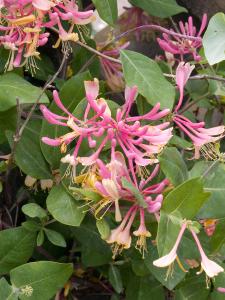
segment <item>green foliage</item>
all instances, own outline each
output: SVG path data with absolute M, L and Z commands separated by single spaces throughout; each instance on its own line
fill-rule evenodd
M 26 288 L 31 290 L 31 294 L 29 295 L 29 299 L 34 300 L 39 300 L 40 298 L 44 300 L 49 300 L 67 281 L 72 274 L 73 270 L 72 264 L 63 264 L 54 262 L 46 261 L 41 261 L 37 262 L 34 262 L 22 265 L 10 271 L 10 278 L 11 282 L 15 288 L 19 289 L 21 293 L 19 297 L 22 300 L 28 299 L 25 292 L 23 292 Z
M 121 293 L 123 289 L 123 286 L 120 272 L 117 266 L 111 265 L 109 269 L 109 282 L 110 282 L 117 293 Z
M 199 213 L 199 217 L 204 218 L 224 218 L 225 216 L 224 187 L 225 173 L 224 164 L 217 162 L 206 162 L 202 161 L 195 164 L 194 168 L 190 172 L 190 177 L 202 176 L 204 184 L 204 190 L 211 193 L 210 197 L 203 207 Z
M 135 300 L 156 299 L 161 300 L 165 299 L 165 296 L 163 288 L 161 284 L 160 284 L 150 276 L 142 277 L 138 277 L 133 275 L 129 282 L 128 283 L 126 290 L 126 299 L 129 300 Z
M 60 223 L 72 226 L 79 226 L 81 223 L 85 215 L 81 208 L 79 206 L 76 202 L 71 195 L 69 195 L 63 187 L 64 186 L 60 185 L 55 187 L 54 187 L 49 194 L 46 201 L 48 210 L 54 218 L 55 219 Z
M 40 146 L 40 139 L 41 121 L 34 119 L 28 123 L 19 142 L 18 142 L 15 153 L 15 159 L 16 163 L 23 172 L 37 179 L 49 179 L 52 177 L 51 172 L 47 163 L 41 151 Z M 12 142 L 12 134 L 7 133 L 8 140 Z
M 166 80 L 161 71 L 159 67 L 155 61 L 139 53 L 128 50 L 121 50 L 121 58 L 125 80 L 128 86 L 132 86 L 136 85 L 140 94 L 145 97 L 148 102 L 152 105 L 154 105 L 159 102 L 161 104 L 161 108 L 172 108 L 174 101 L 175 94 L 175 90 L 173 86 Z
M 96 225 L 98 230 L 100 234 L 102 239 L 105 240 L 109 237 L 110 233 L 110 229 L 109 225 L 106 220 L 102 218 L 102 219 L 96 221 Z
M 47 215 L 46 211 L 41 207 L 38 204 L 34 203 L 31 203 L 24 205 L 22 208 L 23 213 L 32 218 L 38 217 L 39 218 L 45 218 Z
M 175 0 L 144 0 L 140 1 L 136 0 L 129 0 L 132 5 L 142 8 L 143 10 L 147 12 L 151 15 L 158 17 L 165 18 L 184 12 L 188 11 L 183 7 L 177 4 Z
M 0 245 L 1 243 L 0 252 L 0 274 L 4 274 L 9 272 L 12 269 L 28 261 L 32 254 L 34 248 L 36 235 L 34 232 L 28 231 L 21 227 L 16 227 L 18 228 L 4 230 L 0 232 Z
M 122 183 L 123 187 L 130 191 L 134 196 L 137 201 L 138 205 L 145 208 L 147 207 L 147 205 L 142 195 L 139 191 L 133 184 L 129 182 L 124 178 L 122 178 Z
M 210 65 L 213 65 L 222 61 L 225 60 L 225 16 L 223 12 L 215 14 L 211 19 L 210 19 L 208 27 L 204 35 L 203 39 L 203 43 L 205 54 L 206 57 Z
M 159 159 L 161 166 L 162 171 L 163 171 L 166 176 L 175 186 L 180 184 L 186 180 L 188 179 L 188 172 L 187 167 L 180 153 L 176 148 L 172 147 L 170 148 L 166 148 L 160 156 Z
M 118 15 L 117 0 L 92 0 L 98 12 L 100 17 L 107 23 L 111 26 L 114 26 L 116 21 L 117 21 Z
M 190 47 L 190 53 L 186 55 L 175 54 L 174 58 L 155 47 L 156 39 L 163 32 L 136 31 L 120 36 L 130 29 L 148 22 L 169 28 L 169 20 L 158 20 L 153 17 L 167 18 L 187 10 L 174 0 L 128 0 L 139 9 L 130 10 L 118 21 L 118 0 L 93 0 L 91 6 L 95 7 L 101 19 L 109 25 L 105 31 L 99 33 L 91 32 L 91 25 L 84 26 L 78 23 L 74 26 L 63 17 L 62 25 L 65 31 L 61 36 L 61 44 L 56 50 L 53 46 L 57 39 L 57 29 L 51 28 L 46 31 L 51 37 L 46 45 L 35 50 L 40 51 L 40 60 L 29 57 L 29 62 L 36 63 L 38 68 L 35 72 L 24 65 L 5 73 L 5 65 L 8 58 L 11 66 L 18 50 L 8 51 L 13 45 L 0 46 L 0 224 L 0 300 L 40 300 L 86 298 L 87 294 L 96 295 L 96 299 L 104 298 L 134 300 L 162 299 L 181 300 L 222 300 L 225 296 L 217 291 L 217 287 L 225 287 L 224 271 L 209 281 L 206 289 L 205 274 L 195 275 L 200 270 L 201 254 L 189 229 L 197 233 L 203 249 L 208 257 L 224 267 L 225 249 L 225 208 L 224 189 L 225 175 L 224 132 L 220 132 L 217 138 L 213 126 L 221 126 L 224 118 L 225 90 L 224 86 L 225 46 L 225 13 L 218 13 L 211 18 L 203 39 L 203 49 L 195 49 L 189 38 L 182 38 L 182 46 Z M 71 132 L 72 128 L 49 124 L 42 115 L 38 105 L 44 103 L 53 114 L 53 119 L 67 121 L 69 116 L 54 103 L 52 90 L 58 90 L 63 106 L 77 118 L 78 131 L 74 140 L 68 139 L 66 153 L 61 153 L 60 147 L 51 147 L 40 140 L 44 136 L 54 139 Z M 170 252 L 176 241 L 183 222 L 188 222 L 177 251 L 177 255 L 187 272 L 183 271 L 176 260 L 169 267 L 159 268 L 153 264 L 154 260 Z M 185 85 L 183 102 L 179 112 L 174 112 L 174 101 L 180 97 L 179 82 L 186 79 L 187 73 L 175 76 L 180 60 L 195 65 L 195 69 Z M 26 42 L 22 57 L 30 46 L 35 48 L 35 32 L 29 32 L 33 22 L 29 23 L 25 16 L 25 25 L 13 24 L 13 29 L 23 33 L 19 38 L 29 33 L 33 43 Z M 89 86 L 87 100 L 84 81 L 92 80 L 99 77 L 99 96 L 95 86 Z M 138 87 L 138 94 L 134 103 L 129 102 L 130 91 L 125 86 Z M 168 115 L 160 118 L 160 111 L 154 115 L 154 106 L 160 102 L 160 109 L 169 109 Z M 74 155 L 75 161 L 69 164 L 61 162 L 61 158 L 67 154 Z M 188 130 L 183 130 L 173 118 L 178 115 L 183 115 L 183 124 Z M 127 49 L 136 49 L 145 48 L 144 53 L 155 53 L 150 57 Z M 96 157 L 86 165 L 80 157 L 87 157 L 95 153 Z M 77 156 L 73 152 L 81 135 L 83 139 Z M 80 12 L 90 10 L 79 0 L 77 4 Z M 52 185 L 43 191 L 43 179 L 50 179 Z M 66 41 L 76 32 L 79 36 L 79 42 Z M 99 147 L 108 133 L 109 139 L 98 154 Z M 195 50 L 201 57 L 200 61 L 194 60 L 191 53 Z M 109 83 L 117 82 L 125 84 L 116 90 Z M 200 151 L 198 161 L 193 157 L 195 149 Z M 28 177 L 35 182 L 31 187 L 26 186 Z M 87 118 L 83 117 L 89 103 L 91 107 Z M 62 51 L 71 48 L 65 61 Z M 20 131 L 28 115 L 29 121 L 23 131 Z M 191 35 L 191 20 L 185 29 Z M 101 54 L 105 55 L 104 60 L 106 70 L 102 66 Z M 179 40 L 170 32 L 171 38 L 179 44 Z M 3 4 L 1 11 L 3 19 L 6 12 Z M 180 15 L 178 19 L 184 21 L 189 17 Z M 138 165 L 136 155 L 144 161 Z M 0 27 L 2 42 L 5 33 Z M 202 130 L 203 120 L 208 131 Z M 117 151 L 122 152 L 125 158 L 120 157 Z M 200 26 L 194 22 L 197 32 Z M 60 66 L 62 57 L 65 64 Z M 125 162 L 128 169 L 122 168 Z M 53 77 L 51 84 L 46 83 Z M 94 116 L 100 110 L 101 114 Z
M 1 75 L 0 78 L 0 111 L 5 111 L 17 105 L 17 98 L 20 104 L 20 105 L 25 104 L 31 104 L 37 101 L 37 99 L 40 95 L 41 93 L 41 89 L 31 84 L 21 77 L 13 73 L 6 73 L 8 74 Z M 40 103 L 48 103 L 49 101 L 46 95 L 45 94 L 40 98 Z

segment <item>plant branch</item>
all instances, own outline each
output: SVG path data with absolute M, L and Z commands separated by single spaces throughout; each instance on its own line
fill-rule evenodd
M 219 76 L 215 76 L 206 74 L 202 75 L 198 75 L 192 76 L 189 77 L 190 80 L 200 80 L 209 79 L 217 81 L 225 82 L 225 78 Z M 176 75 L 164 73 L 163 75 L 166 77 L 171 78 L 176 78 Z
M 97 55 L 115 63 L 122 64 L 120 60 L 106 55 L 91 47 L 79 41 L 75 42 L 80 45 L 80 46 L 85 48 L 91 52 L 96 54 Z M 202 75 L 197 75 L 189 77 L 190 80 L 205 80 L 209 79 L 222 82 L 225 82 L 225 78 L 219 76 L 215 76 L 206 74 Z M 176 78 L 176 75 L 164 73 L 163 75 L 166 77 L 171 78 Z
M 121 64 L 121 61 L 118 59 L 116 59 L 112 57 L 106 55 L 91 47 L 85 44 L 80 41 L 76 41 L 75 43 L 83 47 L 99 56 L 106 59 L 111 61 L 115 63 Z
M 162 32 L 164 33 L 178 37 L 187 39 L 200 42 L 202 41 L 202 39 L 201 37 L 197 37 L 188 35 L 186 35 L 176 32 L 173 30 L 164 28 L 164 27 L 158 25 L 152 24 L 147 24 L 149 25 L 144 25 L 136 27 L 125 32 L 121 34 L 116 37 L 115 38 L 115 39 L 110 42 L 110 44 L 122 38 L 127 35 L 128 35 L 133 32 L 138 31 L 149 29 Z

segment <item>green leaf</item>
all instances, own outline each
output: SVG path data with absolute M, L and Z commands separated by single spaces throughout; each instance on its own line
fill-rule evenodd
M 114 26 L 115 22 L 116 23 L 118 16 L 117 0 L 92 0 L 98 12 L 100 17 L 107 23 L 111 26 Z
M 168 194 L 165 199 L 163 203 L 162 210 L 168 214 L 173 214 L 177 213 L 177 212 L 181 214 L 182 218 L 191 219 L 195 217 L 199 210 L 211 194 L 207 192 L 204 192 L 203 188 L 203 184 L 200 178 L 193 178 L 186 181 L 177 187 Z
M 62 185 L 61 185 L 54 187 L 49 194 L 48 198 L 47 199 L 47 207 L 49 211 L 52 215 L 57 221 L 66 225 L 73 226 L 79 226 L 81 223 L 85 215 L 79 207 L 79 206 L 76 202 L 65 190 Z
M 28 231 L 21 227 L 16 228 L 4 230 L 0 232 L 0 274 L 4 274 L 8 272 L 12 269 L 19 265 L 25 263 L 29 259 L 32 254 L 34 248 L 36 235 L 34 232 Z
M 100 234 L 102 239 L 105 240 L 109 237 L 110 233 L 110 229 L 109 225 L 106 221 L 105 219 L 99 219 L 101 220 L 97 220 L 96 223 L 97 228 Z
M 178 14 L 182 12 L 187 12 L 187 10 L 183 7 L 177 4 L 175 0 L 129 0 L 132 5 L 142 8 L 143 10 L 147 12 L 151 15 L 158 17 L 165 18 Z
M 127 189 L 128 190 L 133 194 L 137 201 L 139 205 L 140 206 L 146 208 L 147 206 L 147 205 L 142 195 L 138 189 L 131 183 L 128 181 L 123 177 L 122 180 L 122 184 L 123 188 Z
M 220 62 L 224 60 L 225 60 L 225 14 L 221 12 L 216 14 L 211 18 L 209 22 L 208 27 L 203 37 L 203 43 L 205 54 L 206 57 L 210 65 L 212 65 Z
M 117 266 L 111 265 L 110 264 L 109 273 L 109 281 L 113 287 L 114 289 L 117 293 L 121 293 L 123 289 L 123 287 L 121 275 L 119 270 Z
M 210 169 L 206 176 L 202 177 L 204 185 L 204 190 L 211 193 L 210 197 L 200 211 L 198 216 L 203 219 L 208 218 L 225 218 L 225 205 L 224 196 L 225 188 L 224 184 L 225 180 L 225 169 L 223 163 L 207 162 L 202 161 L 195 164 L 194 168 L 190 172 L 190 176 L 193 177 L 202 176 L 206 171 Z
M 175 300 L 197 300 L 195 299 L 201 300 L 207 300 L 210 292 L 210 290 L 206 288 L 206 285 L 204 276 L 196 276 L 196 274 L 193 274 L 195 275 L 185 280 L 179 288 L 175 290 Z
M 89 71 L 92 76 L 98 78 L 100 74 L 100 62 L 98 57 L 87 49 L 74 43 L 73 48 L 73 59 L 71 63 L 71 67 L 74 74 L 78 74 L 83 69 L 84 65 L 87 66 Z M 96 49 L 96 42 L 92 39 L 88 39 L 88 41 L 87 38 L 85 40 L 88 46 L 92 47 L 92 48 Z
M 0 112 L 0 144 L 4 142 L 6 139 L 5 132 L 9 130 L 15 132 L 16 128 L 17 118 L 17 111 L 15 107 L 3 112 Z
M 66 247 L 66 242 L 62 234 L 59 233 L 55 231 L 50 229 L 44 228 L 44 231 L 49 241 L 53 244 L 60 247 Z
M 36 232 L 40 230 L 41 228 L 41 224 L 34 221 L 29 221 L 31 220 L 27 221 L 26 221 L 21 224 L 22 226 L 23 227 L 27 230 Z
M 4 300 L 17 300 L 18 298 L 15 294 L 14 290 L 13 290 L 12 286 L 10 286 L 6 279 L 4 277 L 0 279 L 0 291 L 1 299 Z
M 169 147 L 171 148 L 166 148 L 160 156 L 159 155 L 160 166 L 162 170 L 168 179 L 176 186 L 188 179 L 188 172 L 187 167 L 181 155 L 177 149 L 173 147 Z
M 83 198 L 79 199 L 80 200 L 84 198 L 84 197 L 91 200 L 98 201 L 102 199 L 101 195 L 95 192 L 90 189 L 86 188 L 85 189 L 73 187 L 69 187 L 69 190 L 73 192 L 71 193 L 75 195 L 79 195 Z
M 35 86 L 34 86 L 19 76 L 14 73 L 6 73 L 8 74 L 1 75 L 0 78 L 0 111 L 4 111 L 9 109 L 17 105 L 17 100 L 18 98 L 20 104 L 31 104 L 36 102 L 41 93 L 41 89 Z M 48 103 L 49 101 L 46 95 L 44 94 L 41 98 L 39 102 L 42 103 Z
M 24 288 L 29 287 L 31 288 L 32 294 L 28 297 L 24 295 L 20 295 L 20 300 L 28 300 L 26 299 L 35 300 L 48 300 L 52 298 L 60 288 L 62 288 L 72 274 L 73 270 L 73 264 L 65 264 L 47 261 L 40 261 L 38 262 L 32 262 L 18 267 L 14 269 L 10 272 L 10 276 L 11 282 L 16 288 L 20 289 L 20 291 Z
M 37 179 L 48 179 L 52 178 L 52 176 L 48 165 L 46 162 L 44 157 L 41 152 L 40 145 L 40 140 L 41 120 L 34 120 L 30 121 L 26 127 L 20 140 L 16 147 L 15 158 L 16 163 L 21 170 L 25 173 Z M 7 137 L 10 143 L 11 139 L 11 135 L 7 132 Z
M 30 204 L 23 205 L 22 209 L 23 213 L 32 218 L 38 217 L 39 218 L 45 218 L 47 215 L 46 211 L 40 206 L 38 204 L 34 203 L 28 203 Z
M 162 256 L 168 254 L 172 248 L 176 240 L 181 227 L 182 222 L 182 218 L 180 214 L 174 215 L 176 214 L 168 214 L 163 211 L 161 211 L 160 216 L 160 221 L 158 226 L 157 239 L 157 245 L 159 256 Z M 175 216 L 177 221 L 178 222 L 174 222 Z
M 104 265 L 109 263 L 112 259 L 112 254 L 110 246 L 104 241 L 101 238 L 97 230 L 96 231 L 96 226 L 94 221 L 89 215 L 89 218 L 85 219 L 83 223 L 82 223 L 80 227 L 74 227 L 73 230 L 74 236 L 81 244 L 81 254 L 82 262 L 85 266 L 90 267 L 94 267 Z
M 45 237 L 44 234 L 43 230 L 40 230 L 38 233 L 36 242 L 37 244 L 37 246 L 41 246 L 44 242 Z
M 151 276 L 140 277 L 133 275 L 132 275 L 128 283 L 126 290 L 126 300 L 144 300 L 151 299 L 164 300 L 165 298 L 165 292 L 164 294 L 163 286 L 158 282 Z
M 161 108 L 167 108 L 171 109 L 173 106 L 175 95 L 175 89 L 164 77 L 162 72 L 159 67 L 155 61 L 139 53 L 127 50 L 121 50 L 121 58 L 125 80 L 128 85 L 132 86 L 136 85 L 138 88 L 138 92 L 145 97 L 150 104 L 154 105 L 159 102 L 161 104 Z
M 81 100 L 85 98 L 84 80 L 90 80 L 91 76 L 89 72 L 85 72 L 78 75 L 72 77 L 67 81 L 65 83 L 62 88 L 60 92 L 60 98 L 64 105 L 69 111 L 73 112 L 74 110 Z M 53 169 L 57 169 L 59 166 L 61 157 L 64 156 L 60 152 L 59 147 L 52 147 L 41 142 L 41 149 L 43 154 L 45 158 L 49 163 Z M 46 136 L 51 138 L 55 138 L 67 133 L 67 129 L 61 126 L 49 124 L 45 119 L 42 123 L 41 133 L 41 137 Z M 49 108 L 52 112 L 60 115 L 65 117 L 65 115 L 56 105 L 53 100 Z

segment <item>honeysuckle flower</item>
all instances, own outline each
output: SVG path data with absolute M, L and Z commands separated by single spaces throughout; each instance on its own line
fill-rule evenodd
M 138 249 L 142 255 L 143 259 L 144 257 L 144 255 L 147 250 L 146 238 L 148 238 L 152 235 L 151 234 L 146 228 L 145 224 L 145 220 L 144 209 L 142 208 L 140 208 L 140 225 L 138 229 L 133 232 L 134 235 L 138 238 L 136 244 L 136 249 Z
M 153 163 L 157 162 L 155 155 L 161 152 L 164 147 L 172 136 L 172 128 L 168 128 L 170 124 L 167 122 L 156 125 L 142 125 L 141 121 L 153 122 L 165 117 L 169 112 L 168 108 L 159 112 L 160 105 L 159 103 L 148 113 L 142 116 L 130 117 L 129 114 L 137 93 L 137 87 L 126 88 L 125 93 L 125 102 L 123 106 L 117 109 L 115 120 L 112 116 L 110 108 L 107 103 L 103 98 L 97 98 L 99 93 L 99 83 L 97 79 L 93 81 L 86 81 L 85 85 L 87 104 L 84 114 L 83 120 L 80 120 L 66 109 L 61 101 L 57 92 L 53 91 L 53 97 L 56 104 L 66 115 L 62 117 L 49 111 L 46 106 L 41 105 L 40 108 L 46 120 L 51 124 L 67 127 L 71 131 L 60 137 L 53 139 L 46 137 L 41 138 L 43 142 L 53 147 L 60 146 L 62 154 L 67 151 L 67 147 L 72 141 L 77 140 L 73 153 L 74 160 L 84 166 L 90 166 L 96 163 L 101 153 L 105 148 L 108 143 L 114 144 L 113 148 L 120 146 L 128 159 L 129 166 L 134 174 L 134 164 L 143 167 Z M 86 157 L 79 156 L 79 150 L 84 138 L 88 141 L 90 148 L 94 151 L 90 156 Z M 102 142 L 97 146 L 96 140 L 102 136 Z M 95 116 L 89 117 L 91 110 Z
M 72 41 L 76 42 L 78 39 L 78 35 L 74 31 L 74 27 L 90 23 L 93 19 L 93 10 L 80 12 L 76 3 L 72 0 L 64 0 L 58 1 L 52 0 L 25 0 L 14 1 L 5 0 L 0 3 L 1 13 L 1 18 L 3 26 L 0 26 L 0 45 L 10 50 L 9 58 L 6 66 L 6 70 L 11 70 L 15 67 L 20 67 L 25 65 L 27 69 L 29 69 L 33 75 L 37 67 L 35 59 L 40 58 L 38 48 L 45 45 L 47 43 L 50 33 L 45 31 L 46 28 L 54 29 L 59 35 L 59 39 L 54 47 L 59 47 L 61 41 L 63 43 L 62 50 L 68 51 L 67 41 Z M 67 31 L 62 25 L 66 21 L 71 25 Z
M 179 246 L 181 240 L 185 230 L 186 230 L 187 226 L 187 222 L 184 222 L 182 225 L 176 241 L 173 247 L 170 252 L 166 255 L 154 261 L 153 260 L 153 265 L 157 267 L 163 268 L 172 265 L 177 258 L 177 250 Z
M 171 35 L 169 34 L 163 33 L 163 39 L 158 38 L 157 40 L 160 46 L 163 50 L 173 54 L 175 55 L 179 54 L 182 62 L 183 60 L 184 55 L 190 54 L 193 56 L 194 60 L 198 62 L 199 61 L 201 60 L 201 56 L 197 53 L 197 49 L 199 49 L 202 45 L 202 43 L 201 36 L 207 24 L 207 16 L 208 15 L 204 14 L 202 20 L 201 26 L 198 32 L 197 32 L 196 28 L 193 24 L 193 20 L 191 16 L 188 18 L 188 22 L 184 24 L 181 20 L 179 23 L 179 29 L 181 34 L 189 36 L 196 37 L 196 39 L 192 40 L 187 37 L 188 38 L 183 38 L 175 36 L 174 37 L 172 33 L 175 31 L 171 28 Z
M 218 287 L 217 290 L 218 292 L 225 293 L 225 288 L 221 287 Z
M 196 234 L 194 230 L 190 229 L 190 230 L 198 248 L 199 252 L 201 256 L 201 271 L 196 274 L 199 274 L 204 270 L 206 274 L 209 278 L 212 278 L 218 275 L 219 273 L 224 272 L 224 269 L 219 265 L 215 262 L 209 259 L 206 255 Z
M 113 258 L 114 258 L 124 250 L 122 249 L 129 249 L 131 245 L 131 237 L 130 230 L 134 220 L 136 214 L 137 208 L 136 206 L 132 206 L 128 211 L 123 219 L 121 223 L 117 228 L 112 230 L 110 235 L 106 242 L 113 245 L 112 246 Z
M 108 85 L 112 91 L 121 92 L 124 88 L 125 84 L 123 76 L 122 65 L 104 58 L 105 57 L 100 57 L 100 61 L 101 65 L 106 81 Z M 104 54 L 111 57 L 118 59 L 120 56 L 120 50 L 125 49 L 129 46 L 129 42 L 121 42 L 111 46 L 108 50 L 107 48 L 105 49 L 104 46 L 98 46 L 98 50 Z M 101 50 L 102 47 L 104 50 Z
M 175 112 L 177 112 L 180 108 L 181 107 L 184 95 L 184 88 L 192 72 L 195 67 L 194 64 L 192 67 L 189 63 L 181 62 L 180 62 L 176 70 L 176 83 L 179 89 L 180 97 L 177 105 L 175 109 Z
M 191 139 L 194 145 L 195 151 L 194 159 L 199 159 L 200 157 L 200 151 L 203 146 L 207 144 L 216 142 L 217 141 L 222 138 L 225 128 L 223 125 L 206 129 L 205 126 L 204 128 L 205 124 L 204 122 L 193 123 L 187 118 L 182 115 L 180 115 L 176 114 L 173 119 L 173 120 L 178 127 Z

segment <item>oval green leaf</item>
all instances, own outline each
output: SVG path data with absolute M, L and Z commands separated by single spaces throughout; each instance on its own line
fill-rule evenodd
M 73 226 L 79 226 L 81 223 L 85 215 L 82 210 L 73 198 L 73 197 L 69 195 L 63 187 L 64 186 L 61 185 L 54 187 L 51 191 L 47 199 L 47 207 L 49 211 L 56 220 L 63 224 Z
M 17 100 L 18 98 L 20 104 L 31 104 L 36 102 L 41 93 L 41 89 L 35 86 L 34 86 L 18 75 L 14 73 L 6 73 L 8 74 L 1 75 L 0 78 L 0 111 L 4 111 L 9 109 L 17 105 Z M 44 94 L 41 98 L 39 102 L 42 103 L 47 103 L 49 102 L 48 97 Z
M 171 109 L 173 106 L 175 95 L 175 88 L 165 79 L 161 70 L 155 61 L 139 53 L 134 52 L 129 50 L 121 50 L 121 58 L 125 80 L 128 86 L 137 86 L 140 94 L 145 97 L 148 102 L 152 105 L 154 105 L 159 102 L 161 104 L 161 108 L 167 108 Z

